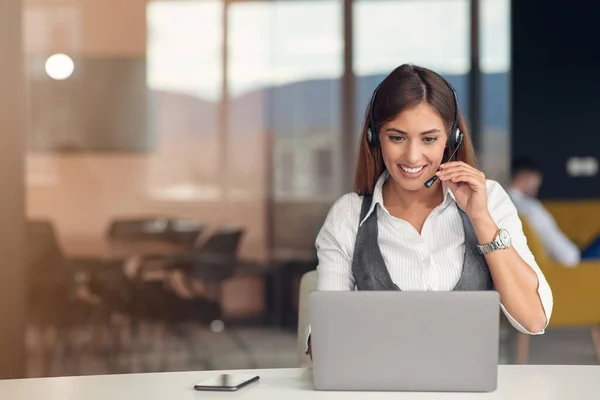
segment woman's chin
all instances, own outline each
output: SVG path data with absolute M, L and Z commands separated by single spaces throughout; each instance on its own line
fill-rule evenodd
M 419 190 L 423 188 L 426 181 L 431 178 L 429 171 L 428 172 L 429 168 L 425 168 L 417 173 L 410 173 L 404 170 L 398 166 L 394 173 L 392 177 L 398 186 L 406 190 L 414 191 L 415 190 Z
M 423 188 L 426 180 L 424 175 L 418 179 L 409 179 L 399 174 L 399 176 L 392 176 L 397 186 L 405 190 L 410 191 L 415 191 Z

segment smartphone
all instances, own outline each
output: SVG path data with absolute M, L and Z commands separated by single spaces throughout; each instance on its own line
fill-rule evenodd
M 259 380 L 259 376 L 238 374 L 222 374 L 201 382 L 195 385 L 193 389 L 200 391 L 236 391 L 241 388 Z

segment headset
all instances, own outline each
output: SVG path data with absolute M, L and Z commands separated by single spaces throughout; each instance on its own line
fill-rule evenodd
M 450 89 L 452 91 L 453 95 L 455 110 L 454 117 L 448 139 L 445 146 L 448 151 L 452 150 L 451 156 L 444 162 L 449 162 L 455 155 L 462 143 L 464 134 L 460 130 L 458 126 L 458 116 L 459 114 L 458 99 L 456 92 L 452 85 L 444 78 L 440 75 L 432 71 L 428 70 L 441 78 Z M 375 89 L 369 103 L 369 118 L 367 130 L 367 138 L 368 144 L 372 147 L 376 147 L 380 145 L 379 139 L 379 135 L 375 127 L 374 118 L 374 105 L 376 98 L 378 92 L 383 83 L 383 80 Z M 434 184 L 438 177 L 434 176 L 426 181 L 424 185 L 425 187 L 429 188 Z

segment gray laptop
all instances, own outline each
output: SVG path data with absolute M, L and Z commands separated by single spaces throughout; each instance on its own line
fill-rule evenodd
M 424 292 L 368 291 L 328 292 L 316 291 L 311 293 L 309 298 L 313 363 L 313 382 L 317 390 L 400 391 L 442 391 L 487 392 L 496 390 L 499 346 L 499 294 L 494 291 L 464 292 Z

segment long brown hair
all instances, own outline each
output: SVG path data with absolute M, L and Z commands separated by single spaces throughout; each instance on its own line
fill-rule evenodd
M 448 134 L 454 121 L 455 111 L 454 93 L 443 78 L 431 70 L 410 64 L 404 64 L 392 71 L 383 81 L 377 93 L 373 106 L 373 119 L 376 135 L 385 123 L 392 120 L 403 111 L 413 108 L 425 102 L 439 114 L 446 126 Z M 367 105 L 361 136 L 357 167 L 355 178 L 355 190 L 359 195 L 372 194 L 377 180 L 385 169 L 380 146 L 373 147 L 368 143 L 367 136 L 371 111 Z M 463 141 L 453 160 L 462 161 L 476 168 L 475 157 L 471 138 L 463 116 L 459 111 L 458 116 L 458 126 L 463 135 Z

